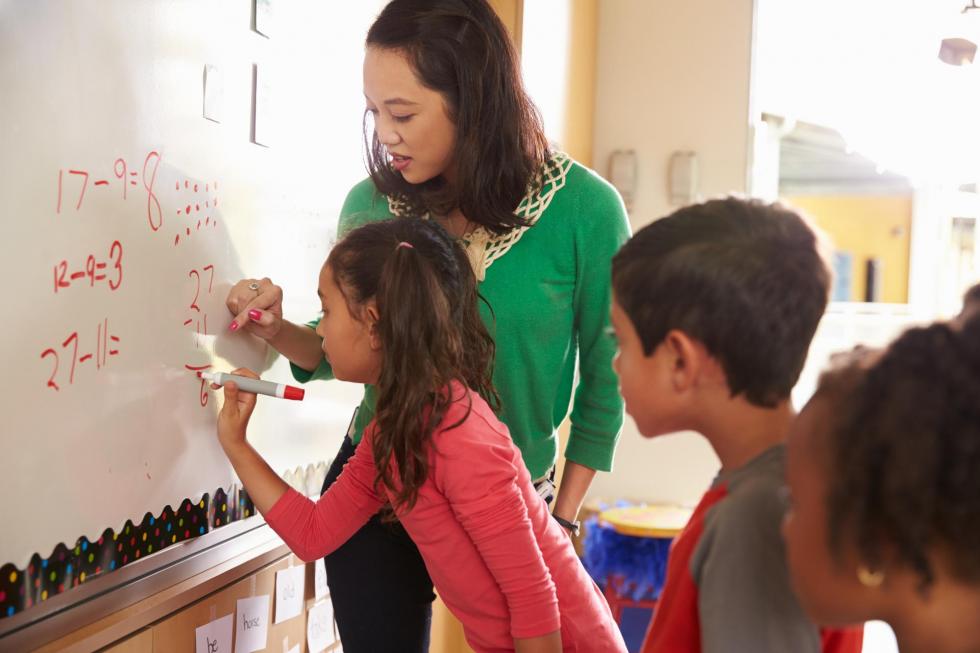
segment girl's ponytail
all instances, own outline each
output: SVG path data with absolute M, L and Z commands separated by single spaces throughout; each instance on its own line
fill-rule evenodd
M 452 381 L 457 381 L 480 393 L 495 409 L 500 404 L 491 382 L 494 344 L 479 314 L 476 280 L 464 250 L 437 223 L 427 220 L 405 218 L 370 224 L 353 231 L 333 249 L 328 261 L 346 296 L 357 305 L 374 298 L 379 316 L 376 326 L 382 346 L 382 372 L 377 384 L 376 427 L 373 439 L 373 452 L 377 467 L 376 482 L 395 492 L 394 507 L 411 509 L 428 474 L 428 448 L 432 433 L 456 397 L 449 396 Z

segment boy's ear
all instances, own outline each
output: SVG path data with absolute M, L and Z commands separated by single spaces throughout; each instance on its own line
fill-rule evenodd
M 703 345 L 682 331 L 674 329 L 668 332 L 663 343 L 669 357 L 668 361 L 670 368 L 671 381 L 676 391 L 681 392 L 689 391 L 697 385 L 705 368 L 707 352 Z
M 378 328 L 379 314 L 375 299 L 370 299 L 365 308 L 365 316 L 372 350 L 377 351 L 381 351 L 381 341 Z

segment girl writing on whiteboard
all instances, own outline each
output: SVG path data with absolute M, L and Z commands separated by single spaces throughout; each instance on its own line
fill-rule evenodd
M 246 441 L 246 427 L 257 398 L 227 383 L 218 423 L 218 438 L 253 501 L 268 522 L 298 556 L 309 561 L 336 550 L 388 502 L 416 545 L 445 603 L 462 622 L 469 644 L 478 651 L 626 651 L 603 595 L 582 568 L 569 538 L 552 518 L 504 424 L 493 413 L 497 398 L 490 379 L 495 347 L 477 309 L 477 285 L 465 251 L 434 221 L 404 219 L 372 223 L 353 230 L 334 247 L 320 273 L 318 290 L 323 312 L 316 330 L 336 379 L 369 384 L 376 389 L 375 416 L 365 429 L 363 441 L 329 489 L 314 503 L 283 482 Z M 387 615 L 375 611 L 373 618 L 382 625 Z
M 501 416 L 542 494 L 548 494 L 558 452 L 558 427 L 570 411 L 577 365 L 579 382 L 573 400 L 563 476 L 552 505 L 553 516 L 566 528 L 574 531 L 576 516 L 596 470 L 610 470 L 624 410 L 611 364 L 616 344 L 607 336 L 611 258 L 628 236 L 629 228 L 621 199 L 609 184 L 565 154 L 549 149 L 539 117 L 522 86 L 519 61 L 503 26 L 485 0 L 395 0 L 386 6 L 368 33 L 364 70 L 369 178 L 352 188 L 340 213 L 339 236 L 362 224 L 397 217 L 430 217 L 464 245 L 486 303 L 479 308 L 497 346 L 492 378 L 502 400 Z M 398 526 L 374 517 L 345 544 L 326 558 L 329 585 L 344 649 L 349 653 L 426 652 L 433 595 L 430 577 L 413 543 Z M 291 361 L 298 380 L 332 378 L 314 325 L 297 325 L 282 319 L 282 290 L 268 279 L 245 279 L 231 290 L 226 304 L 234 317 L 230 327 L 260 336 Z M 352 427 L 327 476 L 324 487 L 335 481 L 375 414 L 376 389 L 369 385 Z

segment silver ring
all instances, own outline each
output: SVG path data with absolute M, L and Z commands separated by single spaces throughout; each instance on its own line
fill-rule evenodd
M 255 291 L 258 294 L 260 291 L 260 287 L 258 282 L 252 282 L 248 285 L 248 289 Z

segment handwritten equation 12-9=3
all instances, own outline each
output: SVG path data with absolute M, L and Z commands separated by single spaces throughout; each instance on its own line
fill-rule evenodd
M 68 288 L 77 281 L 81 281 L 86 286 L 93 287 L 99 282 L 105 282 L 110 291 L 115 291 L 121 286 L 123 278 L 122 260 L 123 256 L 123 248 L 119 240 L 115 240 L 108 249 L 108 257 L 104 260 L 98 260 L 94 254 L 88 255 L 83 266 L 73 269 L 66 258 L 54 265 L 54 291 L 56 295 L 60 289 Z

